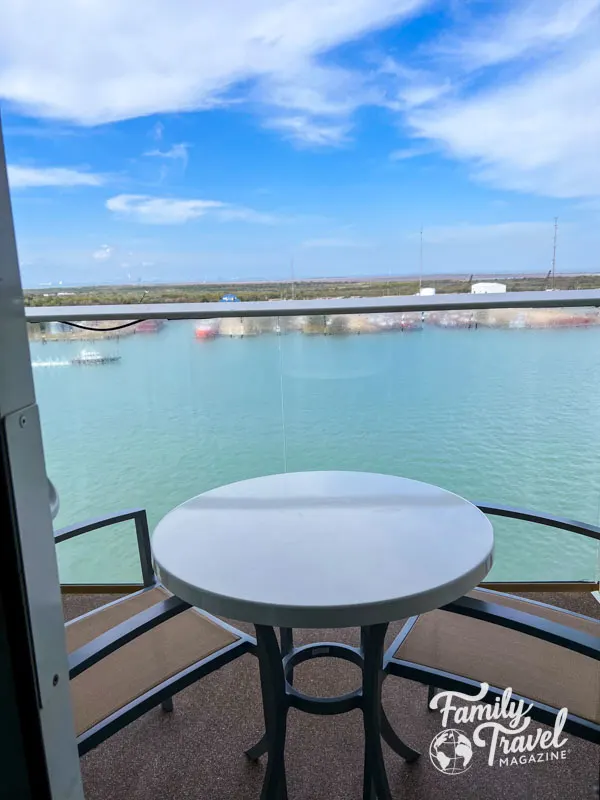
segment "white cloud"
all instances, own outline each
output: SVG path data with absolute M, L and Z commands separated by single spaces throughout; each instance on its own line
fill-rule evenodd
M 252 97 L 258 101 L 276 108 L 314 117 L 335 118 L 349 116 L 358 106 L 381 101 L 381 92 L 367 77 L 357 70 L 343 69 L 332 66 L 325 67 L 314 64 L 301 63 L 300 65 L 290 66 L 264 78 L 255 89 Z
M 223 207 L 224 204 L 218 201 L 206 200 L 189 200 L 161 197 L 155 197 L 144 195 L 122 194 L 111 198 L 106 201 L 106 208 L 119 215 L 131 218 L 138 222 L 150 224 L 181 224 L 193 219 L 203 216 L 210 210 Z
M 388 56 L 381 61 L 376 72 L 382 95 L 378 104 L 386 107 L 394 111 L 405 111 L 438 100 L 453 90 L 451 79 L 446 75 L 438 75 L 401 64 L 395 59 Z
M 103 244 L 96 250 L 92 253 L 92 257 L 96 260 L 103 261 L 107 260 L 111 258 L 114 252 L 114 248 L 107 244 Z
M 600 80 L 600 46 L 595 53 L 582 53 L 580 57 L 543 67 L 512 85 L 491 88 L 465 98 L 414 111 L 408 116 L 412 127 L 418 136 L 439 142 L 450 155 L 472 161 L 476 175 L 495 186 L 508 189 L 538 193 L 556 197 L 587 197 L 600 195 L 600 106 L 598 99 Z
M 281 132 L 288 138 L 302 146 L 315 146 L 319 147 L 326 146 L 338 146 L 347 140 L 351 125 L 347 122 L 338 122 L 318 121 L 307 116 L 294 116 L 274 118 L 267 121 L 266 126 Z
M 143 195 L 121 194 L 106 200 L 106 208 L 117 215 L 129 218 L 137 222 L 156 225 L 169 225 L 182 224 L 211 213 L 218 221 L 227 222 L 237 221 L 264 224 L 273 224 L 279 220 L 273 215 L 242 207 L 231 205 L 220 201 L 199 199 L 184 199 Z
M 159 120 L 153 127 L 150 132 L 150 136 L 156 141 L 161 141 L 163 136 L 164 130 L 164 126 Z
M 188 150 L 190 145 L 186 143 L 178 143 L 180 144 L 175 144 L 168 150 L 163 151 L 159 149 L 155 149 L 144 153 L 144 156 L 152 157 L 156 157 L 173 160 L 180 160 L 185 167 L 188 161 Z
M 66 120 L 87 126 L 159 113 L 180 112 L 202 109 L 227 102 L 237 87 L 252 85 L 259 90 L 249 92 L 259 102 L 300 113 L 320 106 L 325 117 L 350 113 L 355 101 L 347 102 L 342 98 L 351 82 L 341 70 L 319 68 L 319 58 L 336 47 L 408 17 L 434 0 L 286 0 L 254 0 L 248 3 L 237 0 L 182 0 L 174 4 L 148 0 L 142 14 L 136 4 L 115 0 L 87 0 L 83 9 L 79 0 L 57 0 L 45 4 L 35 0 L 5 0 L 0 7 L 0 96 L 29 115 Z M 154 127 L 155 139 L 161 138 L 163 128 Z M 324 135 L 325 144 L 331 142 L 331 135 Z
M 535 0 L 525 5 L 513 5 L 507 14 L 490 18 L 483 24 L 473 26 L 463 37 L 443 41 L 440 50 L 454 57 L 433 63 L 439 73 L 451 78 L 452 92 L 416 104 L 406 110 L 404 121 L 422 143 L 434 143 L 447 155 L 470 163 L 474 177 L 500 188 L 563 198 L 600 197 L 600 0 Z M 497 64 L 510 61 L 510 66 L 502 70 Z
M 494 10 L 480 22 L 475 22 L 463 36 L 450 35 L 442 39 L 437 48 L 438 53 L 455 58 L 469 68 L 479 68 L 512 60 L 525 54 L 539 53 L 548 48 L 552 50 L 585 31 L 600 8 L 600 0 L 529 0 L 525 3 L 516 3 L 504 15 Z
M 398 149 L 391 152 L 389 156 L 390 160 L 395 161 L 409 160 L 410 159 L 430 154 L 433 149 L 432 145 L 417 145 Z
M 58 187 L 97 186 L 104 184 L 106 180 L 105 176 L 89 172 L 85 172 L 69 168 L 53 167 L 29 167 L 13 165 L 8 165 L 8 175 L 11 188 Z

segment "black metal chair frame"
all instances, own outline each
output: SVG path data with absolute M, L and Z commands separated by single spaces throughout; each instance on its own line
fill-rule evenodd
M 489 595 L 489 602 L 465 596 L 442 607 L 444 611 L 463 615 L 511 629 L 560 646 L 600 661 L 600 638 L 535 615 L 535 607 L 556 608 L 538 601 L 517 597 L 521 601 L 531 606 L 532 614 L 493 602 L 495 598 L 504 594 L 486 589 L 479 589 Z M 480 690 L 480 684 L 463 676 L 395 658 L 394 654 L 409 634 L 419 616 L 414 616 L 409 619 L 386 652 L 384 658 L 384 675 L 393 675 L 422 683 L 430 687 L 429 700 L 437 689 L 468 692 Z M 478 507 L 486 514 L 518 519 L 568 531 L 600 541 L 600 527 L 551 515 L 538 513 L 512 507 L 478 502 Z M 569 713 L 564 727 L 566 733 L 600 745 L 600 725 Z M 527 698 L 521 698 L 533 706 L 530 712 L 531 718 L 545 724 L 553 724 L 559 709 Z M 491 687 L 482 702 L 493 703 L 506 687 Z M 590 619 L 583 615 L 561 609 L 557 609 L 567 616 Z M 520 695 L 513 695 L 518 700 Z
M 196 609 L 200 614 L 237 636 L 236 641 L 192 665 L 148 691 L 79 736 L 77 740 L 79 755 L 83 755 L 160 703 L 165 711 L 173 711 L 172 697 L 198 680 L 248 652 L 256 654 L 256 639 L 201 610 Z M 190 608 L 190 604 L 172 596 L 139 613 L 71 653 L 68 658 L 70 679 L 75 677 L 121 647 L 151 629 Z M 57 544 L 88 532 L 130 520 L 134 520 L 143 581 L 143 588 L 133 594 L 141 594 L 160 586 L 154 571 L 147 518 L 145 510 L 138 508 L 112 515 L 100 517 L 81 524 L 61 529 L 55 533 L 55 543 Z M 95 612 L 91 611 L 77 618 L 79 620 Z M 101 607 L 120 603 L 118 599 Z

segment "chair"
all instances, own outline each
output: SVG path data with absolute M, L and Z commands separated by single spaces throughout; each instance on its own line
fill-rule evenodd
M 384 657 L 384 673 L 428 684 L 430 699 L 436 688 L 475 694 L 483 681 L 491 685 L 483 702 L 491 703 L 510 686 L 516 699 L 522 698 L 533 705 L 529 715 L 533 720 L 552 725 L 559 710 L 565 706 L 569 711 L 564 728 L 565 732 L 600 745 L 600 620 L 520 597 L 486 589 L 478 589 L 440 609 L 408 619 Z M 552 516 L 487 504 L 478 506 L 486 513 L 519 519 L 574 532 L 600 541 L 600 528 Z
M 145 509 L 136 509 L 105 517 L 57 531 L 54 538 L 57 544 L 90 531 L 134 519 L 143 578 L 143 588 L 72 620 L 65 625 L 75 725 L 79 755 L 84 754 L 155 706 L 162 704 L 164 711 L 171 711 L 173 695 L 240 656 L 256 649 L 256 641 L 243 632 L 171 595 L 158 581 L 153 568 L 147 519 Z

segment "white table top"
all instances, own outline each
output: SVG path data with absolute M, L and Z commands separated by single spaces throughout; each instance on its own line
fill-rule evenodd
M 273 475 L 234 483 L 197 496 L 169 512 L 157 526 L 152 539 L 153 552 L 162 582 L 170 591 L 191 604 L 219 616 L 271 626 L 321 628 L 358 626 L 390 621 L 435 609 L 475 588 L 492 567 L 494 541 L 492 525 L 485 515 L 469 502 L 435 486 L 395 476 L 354 472 L 312 472 Z

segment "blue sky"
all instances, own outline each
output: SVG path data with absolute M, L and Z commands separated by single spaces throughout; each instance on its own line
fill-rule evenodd
M 427 273 L 546 271 L 551 266 L 553 218 L 559 216 L 559 271 L 598 271 L 600 261 L 600 0 L 222 0 L 217 4 L 204 0 L 149 0 L 143 5 L 110 0 L 79 0 L 5 0 L 0 9 L 0 102 L 24 285 L 110 282 L 290 278 L 292 261 L 295 277 L 417 274 L 419 266 L 419 227 L 424 226 L 424 268 Z

